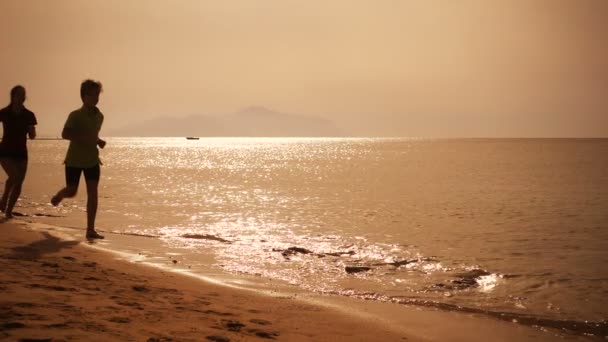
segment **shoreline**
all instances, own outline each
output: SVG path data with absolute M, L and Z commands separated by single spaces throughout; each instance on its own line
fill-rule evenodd
M 144 340 L 149 338 L 181 340 L 214 338 L 218 341 L 245 340 L 264 338 L 292 341 L 369 341 L 374 340 L 445 341 L 484 341 L 490 333 L 496 341 L 522 340 L 549 341 L 560 337 L 569 340 L 589 340 L 581 336 L 561 335 L 559 331 L 549 331 L 501 321 L 478 315 L 447 312 L 408 306 L 302 293 L 289 294 L 228 286 L 220 281 L 213 283 L 213 277 L 205 278 L 126 260 L 118 255 L 84 245 L 78 241 L 62 240 L 51 234 L 32 229 L 32 225 L 14 220 L 11 224 L 0 224 L 3 233 L 0 239 L 3 269 L 8 271 L 2 276 L 0 286 L 3 290 L 1 303 L 4 337 L 37 338 L 65 338 L 69 336 L 98 336 L 103 338 Z M 62 322 L 42 317 L 39 312 L 48 312 L 54 317 L 63 317 Z M 136 333 L 128 327 L 136 325 L 139 329 Z M 147 312 L 160 313 L 161 318 L 155 317 Z M 67 301 L 75 305 L 58 305 Z M 80 321 L 84 317 L 93 319 Z M 11 268 L 17 276 L 11 275 Z
M 2 292 L 0 299 L 0 338 L 9 340 L 28 339 L 55 340 L 100 340 L 185 341 L 194 340 L 231 341 L 270 339 L 297 341 L 334 340 L 338 341 L 369 340 L 379 337 L 384 340 L 397 340 L 405 337 L 409 340 L 421 340 L 382 328 L 374 322 L 358 322 L 353 325 L 352 318 L 334 311 L 295 301 L 290 298 L 271 298 L 199 281 L 178 274 L 117 259 L 112 255 L 83 246 L 79 241 L 62 240 L 46 232 L 37 232 L 17 225 L 2 223 L 0 227 L 3 233 L 0 239 L 1 263 L 4 271 L 0 277 Z
M 415 299 L 399 296 L 392 297 L 386 296 L 377 297 L 374 293 L 364 292 L 352 292 L 347 295 L 330 291 L 322 292 L 305 289 L 283 281 L 245 273 L 233 273 L 222 271 L 210 266 L 217 263 L 213 252 L 197 253 L 198 258 L 194 260 L 182 253 L 182 248 L 178 247 L 169 248 L 158 241 L 160 236 L 102 231 L 109 239 L 86 245 L 134 263 L 177 273 L 201 281 L 232 288 L 239 291 L 248 291 L 269 296 L 291 296 L 300 300 L 312 302 L 324 306 L 329 300 L 335 309 L 352 308 L 362 302 L 378 302 L 379 307 L 389 307 L 396 306 L 433 311 L 460 313 L 464 315 L 474 315 L 508 323 L 512 323 L 539 330 L 550 330 L 561 336 L 571 335 L 573 336 L 606 337 L 606 322 L 548 318 L 538 315 L 486 309 L 476 307 Z M 51 225 L 29 221 L 29 227 L 42 231 L 50 231 L 65 239 L 79 239 L 82 228 Z M 390 320 L 389 325 L 398 326 L 404 322 Z M 359 311 L 366 311 L 366 304 L 358 308 Z M 376 316 L 388 316 L 380 310 Z M 167 249 L 165 254 L 156 251 Z

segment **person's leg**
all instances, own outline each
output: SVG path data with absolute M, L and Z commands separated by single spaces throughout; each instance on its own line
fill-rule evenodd
M 86 180 L 87 190 L 87 232 L 91 231 L 95 231 L 95 222 L 98 203 L 98 181 L 90 180 Z
M 5 182 L 5 186 L 4 191 L 0 200 L 0 211 L 5 212 L 7 205 L 9 196 L 14 183 L 15 176 L 17 172 L 13 164 L 12 159 L 8 158 L 0 158 L 0 164 L 6 173 L 7 174 L 7 178 Z
M 16 173 L 15 176 L 6 207 L 5 214 L 7 218 L 12 218 L 12 211 L 20 195 L 27 170 L 27 159 L 18 159 L 13 161 Z
M 103 239 L 104 237 L 98 234 L 95 229 L 95 223 L 98 204 L 98 187 L 100 176 L 100 168 L 98 164 L 97 166 L 92 168 L 86 169 L 84 171 L 87 189 L 87 230 L 86 237 L 90 239 Z
M 51 202 L 52 206 L 56 206 L 65 198 L 71 198 L 76 196 L 79 183 L 80 177 L 82 170 L 81 168 L 76 168 L 65 166 L 65 174 L 66 186 L 60 190 L 52 197 Z
M 0 212 L 5 212 L 8 200 L 8 196 L 13 185 L 12 179 L 11 177 L 7 177 L 5 184 L 4 191 L 1 198 L 0 199 Z M 7 174 L 8 176 L 8 171 Z

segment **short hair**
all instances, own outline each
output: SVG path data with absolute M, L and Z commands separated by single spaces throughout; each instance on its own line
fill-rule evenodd
M 21 85 L 16 85 L 11 89 L 10 94 L 11 100 L 16 96 L 19 91 L 25 92 L 25 88 Z
M 88 80 L 83 81 L 80 88 L 80 94 L 82 99 L 85 95 L 90 94 L 93 92 L 99 94 L 102 90 L 102 86 L 101 82 L 92 80 L 90 79 L 86 79 Z

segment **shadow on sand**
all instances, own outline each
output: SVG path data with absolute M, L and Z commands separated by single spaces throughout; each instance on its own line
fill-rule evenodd
M 44 238 L 24 246 L 12 247 L 13 253 L 7 256 L 9 258 L 32 260 L 38 259 L 46 254 L 55 253 L 65 248 L 71 248 L 81 242 L 77 241 L 65 241 L 53 236 L 49 233 L 43 232 L 42 234 Z

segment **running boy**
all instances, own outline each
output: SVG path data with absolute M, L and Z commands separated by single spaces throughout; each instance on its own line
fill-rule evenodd
M 98 137 L 104 117 L 97 106 L 102 88 L 100 81 L 86 80 L 81 84 L 80 93 L 83 104 L 81 108 L 71 112 L 64 126 L 62 133 L 62 138 L 70 141 L 65 161 L 65 172 L 66 186 L 54 195 L 51 200 L 52 205 L 56 206 L 65 198 L 73 198 L 77 192 L 81 173 L 84 173 L 87 191 L 87 224 L 86 239 L 103 239 L 104 237 L 96 232 L 95 223 L 98 201 L 98 185 L 100 177 L 100 163 L 98 147 L 103 149 L 106 142 Z

